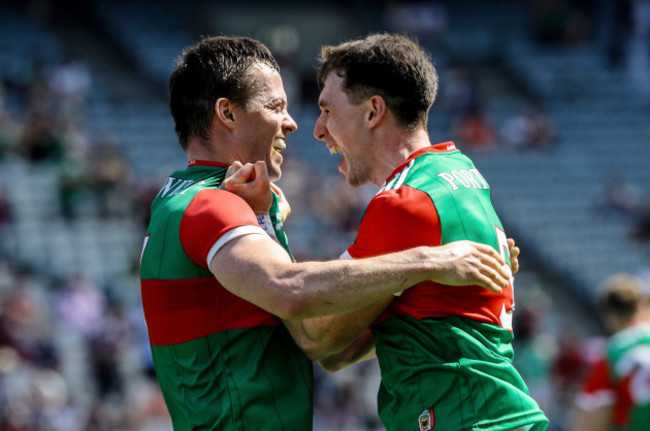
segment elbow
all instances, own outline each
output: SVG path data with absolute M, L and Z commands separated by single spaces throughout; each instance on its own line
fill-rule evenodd
M 295 342 L 298 346 L 311 361 L 320 361 L 324 359 L 331 354 L 331 350 L 328 344 L 323 340 L 318 340 L 305 336 L 301 337 L 294 337 Z
M 319 363 L 320 366 L 325 372 L 330 373 L 334 373 L 343 369 L 346 368 L 345 364 L 339 361 L 320 360 Z
M 302 283 L 288 283 L 284 280 L 280 280 L 276 283 L 271 283 L 275 305 L 270 312 L 285 320 L 298 320 L 310 318 L 323 314 L 322 307 L 317 300 Z
M 293 293 L 278 296 L 279 300 L 272 314 L 274 314 L 284 320 L 298 320 L 310 317 L 310 302 L 302 295 Z
M 326 358 L 327 357 L 327 353 L 322 349 L 318 348 L 317 346 L 312 348 L 300 346 L 303 351 L 308 358 L 312 361 L 319 361 Z

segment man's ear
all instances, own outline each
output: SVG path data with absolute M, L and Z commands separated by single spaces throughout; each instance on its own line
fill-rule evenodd
M 373 95 L 367 102 L 368 108 L 366 116 L 366 120 L 369 128 L 373 128 L 377 126 L 383 119 L 387 112 L 387 106 L 385 101 L 383 97 L 377 95 Z
M 216 119 L 226 127 L 232 129 L 236 127 L 236 119 L 234 109 L 234 105 L 229 99 L 225 98 L 219 98 L 215 103 L 214 110 Z

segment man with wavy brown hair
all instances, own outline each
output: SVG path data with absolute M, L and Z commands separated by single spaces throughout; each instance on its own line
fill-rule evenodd
M 356 260 L 417 246 L 444 246 L 458 240 L 470 240 L 487 244 L 509 261 L 509 246 L 505 231 L 490 201 L 490 185 L 473 163 L 450 141 L 431 145 L 427 128 L 428 113 L 437 93 L 438 77 L 430 56 L 420 45 L 406 36 L 393 34 L 373 34 L 364 38 L 322 48 L 318 80 L 322 88 L 319 99 L 321 112 L 313 133 L 333 153 L 342 153 L 339 170 L 352 188 L 370 182 L 380 189 L 366 208 L 355 241 L 341 257 Z M 388 431 L 416 430 L 457 431 L 545 430 L 549 421 L 529 394 L 525 383 L 513 365 L 512 316 L 515 301 L 512 283 L 499 293 L 487 292 L 478 286 L 459 290 L 439 282 L 425 281 L 396 296 L 389 296 L 366 308 L 346 315 L 325 317 L 303 322 L 301 335 L 313 345 L 307 352 L 327 369 L 333 371 L 376 354 L 380 364 L 382 380 L 378 398 L 379 414 Z M 352 345 L 341 351 L 360 333 Z M 301 333 L 294 333 L 294 338 L 300 339 Z

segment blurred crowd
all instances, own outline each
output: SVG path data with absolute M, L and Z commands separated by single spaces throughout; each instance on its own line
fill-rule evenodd
M 124 292 L 138 288 L 137 273 L 124 274 L 126 281 L 104 286 L 86 274 L 72 272 L 62 277 L 42 270 L 36 262 L 17 261 L 6 248 L 0 246 L 0 431 L 81 431 L 170 429 L 169 419 L 152 368 L 147 336 L 140 304 L 125 299 Z M 26 163 L 34 170 L 49 170 L 55 173 L 58 207 L 52 217 L 71 223 L 84 219 L 137 218 L 144 230 L 152 197 L 149 183 L 136 185 L 133 166 L 123 153 L 117 135 L 112 130 L 93 132 L 89 105 L 93 86 L 91 74 L 85 62 L 71 57 L 59 62 L 46 63 L 35 59 L 19 81 L 12 74 L 5 74 L 0 85 L 0 164 L 5 167 L 18 161 Z M 6 186 L 0 181 L 0 239 L 13 228 L 18 203 L 12 202 Z M 138 269 L 135 261 L 131 270 Z

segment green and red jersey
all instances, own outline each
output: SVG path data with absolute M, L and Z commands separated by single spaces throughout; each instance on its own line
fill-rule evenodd
M 209 262 L 220 247 L 236 237 L 251 234 L 264 234 L 254 213 L 243 199 L 219 188 L 229 166 L 217 163 L 192 161 L 186 170 L 173 172 L 152 203 L 151 215 L 141 259 L 141 285 L 143 305 L 156 372 L 175 429 L 238 430 L 252 429 L 307 430 L 312 429 L 313 397 L 313 378 L 311 362 L 297 346 L 279 319 L 266 311 L 234 295 L 221 286 L 209 269 Z M 279 216 L 277 196 L 271 208 L 271 219 L 277 239 L 291 256 Z
M 527 387 L 513 366 L 512 335 L 513 289 L 512 284 L 499 295 L 478 286 L 457 287 L 425 282 L 403 291 L 373 324 L 377 355 L 382 371 L 382 383 L 379 395 L 380 416 L 388 430 L 507 430 L 528 424 L 544 430 L 549 421 L 528 393 Z M 418 150 L 393 172 L 366 209 L 355 242 L 346 250 L 350 257 L 359 258 L 383 254 L 422 245 L 435 246 L 458 240 L 471 240 L 491 245 L 509 262 L 507 237 L 491 203 L 489 184 L 468 158 L 460 153 L 451 141 Z
M 576 404 L 583 409 L 589 411 L 607 406 L 613 407 L 613 415 L 611 419 L 612 430 L 621 431 L 644 431 L 650 429 L 650 322 L 635 324 L 615 334 L 608 340 L 604 354 L 594 364 L 588 373 L 582 388 L 576 398 Z

